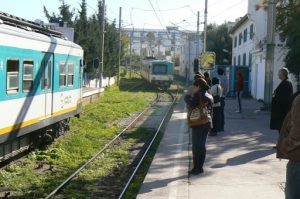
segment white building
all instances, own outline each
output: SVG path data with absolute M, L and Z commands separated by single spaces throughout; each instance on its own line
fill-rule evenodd
M 181 61 L 180 67 L 178 72 L 184 76 L 190 79 L 191 80 L 193 79 L 195 74 L 193 68 L 193 62 L 195 58 L 198 58 L 199 60 L 199 52 L 202 52 L 203 48 L 203 44 L 202 41 L 199 40 L 199 49 L 197 49 L 197 44 L 198 46 L 196 34 L 192 33 L 189 33 L 191 34 L 186 34 L 185 38 L 183 40 L 183 44 L 181 48 L 181 54 L 180 63 Z
M 192 66 L 194 58 L 196 58 L 197 41 L 195 36 L 197 32 L 189 31 L 184 31 L 180 30 L 175 26 L 169 26 L 166 30 L 160 29 L 124 29 L 127 33 L 130 40 L 132 54 L 138 55 L 142 58 L 146 56 L 153 56 L 159 59 L 165 59 L 171 61 L 173 57 L 179 58 L 180 64 L 179 66 L 175 66 L 175 72 L 180 75 L 186 77 L 187 75 L 187 70 L 189 70 L 191 74 L 190 77 L 191 77 L 193 73 Z M 154 35 L 154 41 L 150 41 L 148 36 L 150 33 Z M 199 52 L 201 52 L 203 47 L 202 41 L 199 41 Z
M 261 2 L 261 0 L 248 0 L 248 11 L 246 15 L 238 20 L 235 25 L 231 28 L 230 33 L 233 39 L 232 62 L 234 66 L 248 66 L 250 73 L 250 79 L 249 90 L 254 98 L 259 99 L 264 99 L 265 72 L 266 62 L 266 47 L 267 25 L 267 12 L 263 9 L 255 10 L 255 4 Z M 281 67 L 285 66 L 284 59 L 287 52 L 287 49 L 284 42 L 280 41 L 278 34 L 276 32 L 275 41 L 275 52 L 274 56 L 273 79 L 273 90 L 277 87 L 280 82 L 278 75 L 278 71 Z M 292 75 L 290 79 L 294 79 Z

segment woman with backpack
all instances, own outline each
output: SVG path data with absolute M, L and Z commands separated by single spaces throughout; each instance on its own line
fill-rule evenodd
M 187 103 L 188 111 L 188 123 L 192 130 L 192 142 L 193 164 L 193 169 L 189 171 L 189 174 L 193 174 L 196 175 L 204 172 L 203 167 L 205 161 L 206 153 L 206 141 L 208 133 L 211 127 L 211 118 L 210 114 L 212 110 L 212 106 L 213 100 L 212 96 L 208 93 L 209 87 L 204 78 L 195 79 L 194 86 L 197 89 L 194 89 L 193 93 L 188 93 L 185 97 L 185 102 Z

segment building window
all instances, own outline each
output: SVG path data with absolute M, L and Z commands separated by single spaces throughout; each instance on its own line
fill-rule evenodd
M 244 31 L 243 40 L 244 38 L 244 44 L 247 40 L 247 27 Z
M 68 66 L 68 86 L 73 86 L 74 84 L 74 63 L 69 63 Z
M 234 56 L 234 66 L 236 66 L 236 56 Z
M 253 54 L 249 53 L 249 67 L 253 66 L 252 65 L 252 55 Z
M 242 65 L 241 64 L 241 57 L 242 56 L 238 55 L 238 66 Z
M 59 86 L 62 87 L 66 86 L 66 64 L 65 62 L 61 62 L 59 65 Z
M 18 93 L 19 89 L 19 60 L 8 60 L 7 63 L 7 94 L 14 94 Z
M 33 88 L 34 66 L 34 62 L 32 61 L 24 61 L 23 64 L 23 92 L 28 92 L 32 90 Z
M 243 66 L 246 66 L 246 62 L 247 64 L 246 59 L 246 53 L 244 53 L 243 56 Z
M 236 49 L 237 45 L 237 36 L 235 36 L 234 42 L 234 46 Z
M 254 26 L 255 25 L 251 24 L 250 29 L 250 39 L 252 40 L 253 39 L 254 31 Z
M 243 44 L 242 43 L 242 36 L 243 38 L 242 33 L 240 33 L 239 36 L 239 45 Z

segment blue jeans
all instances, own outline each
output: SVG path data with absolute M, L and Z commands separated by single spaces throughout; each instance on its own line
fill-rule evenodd
M 192 147 L 193 159 L 193 163 L 194 169 L 199 171 L 199 170 L 203 169 L 203 165 L 205 161 L 206 153 L 206 141 L 209 129 L 210 129 L 210 124 L 206 124 L 208 125 L 204 125 L 192 127 Z
M 286 179 L 285 198 L 288 199 L 299 199 L 300 197 L 300 161 L 294 161 L 290 160 L 287 165 Z

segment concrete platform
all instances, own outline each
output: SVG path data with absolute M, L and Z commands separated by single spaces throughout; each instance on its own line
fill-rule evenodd
M 103 92 L 104 92 L 104 88 L 99 89 L 101 88 L 95 88 L 83 87 L 83 97 L 87 97 L 93 95 Z
M 190 136 L 189 129 L 186 124 L 186 114 L 184 101 L 182 101 L 175 107 L 174 112 L 168 125 L 165 134 L 156 154 L 137 198 L 141 199 L 158 198 L 225 199 L 280 199 L 284 198 L 284 194 L 283 190 L 285 178 L 285 169 L 287 161 L 276 159 L 273 147 L 277 141 L 278 132 L 269 130 L 269 113 L 257 111 L 261 105 L 254 100 L 243 100 L 244 109 L 242 114 L 236 113 L 237 105 L 237 101 L 233 99 L 226 99 L 226 123 L 225 132 L 221 132 L 217 137 L 208 137 L 207 146 L 207 156 L 204 168 L 205 172 L 201 175 L 192 176 L 188 176 L 187 172 L 191 166 Z

